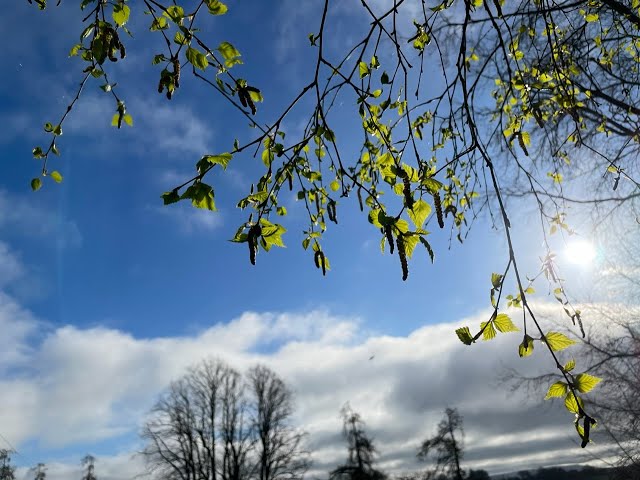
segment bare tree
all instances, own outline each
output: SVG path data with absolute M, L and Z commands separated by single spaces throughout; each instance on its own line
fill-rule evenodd
M 207 359 L 189 370 L 185 376 L 171 383 L 166 392 L 160 397 L 142 431 L 142 436 L 147 443 L 144 453 L 150 471 L 164 480 L 242 480 L 252 478 L 267 480 L 300 478 L 304 471 L 297 466 L 307 464 L 300 446 L 300 439 L 287 424 L 293 411 L 290 391 L 274 373 L 262 366 L 252 369 L 247 383 L 240 373 L 219 360 Z M 266 389 L 260 398 L 256 393 L 260 385 Z M 264 420 L 264 425 L 258 425 L 259 418 Z
M 81 463 L 84 468 L 84 472 L 83 475 L 82 480 L 97 480 L 95 473 L 95 457 L 89 454 L 88 454 L 82 459 Z
M 257 443 L 257 479 L 262 480 L 271 480 L 300 479 L 309 467 L 308 454 L 302 448 L 304 433 L 294 428 L 291 424 L 291 418 L 293 411 L 292 392 L 274 371 L 263 365 L 258 365 L 251 369 L 248 374 L 249 389 L 252 397 L 252 410 L 253 414 L 252 423 Z
M 359 414 L 351 409 L 350 405 L 348 403 L 342 408 L 341 413 L 343 420 L 343 436 L 347 442 L 348 450 L 348 456 L 346 464 L 339 466 L 330 472 L 330 480 L 381 480 L 386 479 L 386 475 L 373 467 L 374 459 L 376 452 L 372 438 L 364 431 L 364 422 Z
M 249 477 L 253 469 L 249 464 L 248 456 L 253 450 L 253 443 L 250 426 L 247 422 L 248 418 L 247 403 L 245 395 L 245 388 L 241 376 L 237 371 L 230 369 L 223 379 L 221 400 L 221 414 L 220 431 L 223 444 L 222 475 L 223 480 L 238 480 Z
M 142 436 L 147 443 L 144 451 L 149 469 L 164 479 L 189 480 L 215 480 L 220 476 L 225 479 L 225 473 L 218 465 L 219 454 L 216 442 L 221 441 L 220 420 L 220 408 L 224 379 L 234 373 L 228 366 L 217 360 L 208 360 L 189 370 L 185 376 L 171 383 L 166 392 L 160 397 L 152 410 L 150 418 L 143 427 Z
M 31 473 L 33 474 L 33 479 L 36 480 L 45 480 L 46 476 L 46 465 L 43 463 L 38 463 L 36 466 L 31 469 Z
M 418 457 L 422 460 L 426 460 L 431 453 L 436 452 L 436 464 L 435 473 L 442 473 L 452 476 L 457 480 L 464 480 L 464 472 L 460 465 L 463 455 L 463 448 L 462 437 L 464 433 L 462 416 L 458 413 L 457 409 L 447 408 L 445 411 L 445 416 L 438 425 L 437 432 L 434 436 L 424 441 L 419 450 Z
M 0 480 L 15 480 L 15 467 L 11 463 L 11 454 L 14 453 L 12 450 L 4 449 L 0 449 Z

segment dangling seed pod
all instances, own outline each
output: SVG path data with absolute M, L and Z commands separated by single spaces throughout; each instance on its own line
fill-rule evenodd
M 444 228 L 444 220 L 443 216 L 441 200 L 440 195 L 438 191 L 437 190 L 434 194 L 433 192 L 434 205 L 439 226 L 441 229 Z
M 357 192 L 357 196 L 359 204 L 360 211 L 362 212 L 363 210 L 363 203 L 361 195 L 361 187 L 358 187 Z
M 124 45 L 122 44 L 120 44 L 119 51 L 120 51 L 120 55 L 121 59 L 124 59 L 126 56 L 126 50 Z
M 400 261 L 402 269 L 402 280 L 405 281 L 408 277 L 408 264 L 406 254 L 405 246 L 402 234 L 397 237 L 396 243 L 397 243 L 398 254 Z
M 256 265 L 257 244 L 257 240 L 261 235 L 262 231 L 261 226 L 257 224 L 252 226 L 249 230 L 248 235 L 248 241 L 250 257 L 250 261 L 252 265 Z
M 407 173 L 403 168 L 398 175 L 403 181 L 403 192 L 406 208 L 412 209 L 414 204 L 414 200 L 411 191 L 411 183 L 409 177 Z
M 525 155 L 525 156 L 529 156 L 529 154 L 524 141 L 522 134 L 519 132 L 517 135 L 518 140 L 519 144 Z
M 289 190 L 292 191 L 293 189 L 293 175 L 291 172 L 287 177 Z
M 321 268 L 324 277 L 326 274 L 326 268 L 325 257 L 324 253 L 320 250 L 317 250 L 314 255 L 314 262 L 317 268 Z
M 162 77 L 161 78 L 158 84 L 158 93 L 162 93 L 164 89 L 164 85 Z
M 327 204 L 327 210 L 328 216 L 330 221 L 335 222 L 333 223 L 338 224 L 336 213 L 336 202 L 332 200 L 330 200 Z
M 172 60 L 174 71 L 174 83 L 176 88 L 180 88 L 180 81 L 181 67 L 179 59 L 176 57 Z
M 394 241 L 392 233 L 392 230 L 390 225 L 386 225 L 384 228 L 384 233 L 390 248 L 390 254 L 394 254 Z
M 538 107 L 534 107 L 532 110 L 533 115 L 537 123 L 540 128 L 544 128 L 544 122 L 541 111 Z

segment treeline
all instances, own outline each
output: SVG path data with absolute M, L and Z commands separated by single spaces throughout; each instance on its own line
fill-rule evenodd
M 281 377 L 264 365 L 256 365 L 243 374 L 218 359 L 206 359 L 190 369 L 161 394 L 144 423 L 141 435 L 146 445 L 142 451 L 149 473 L 154 480 L 302 480 L 310 466 L 310 453 L 304 448 L 306 433 L 292 423 L 294 409 L 293 394 Z M 419 471 L 401 475 L 389 475 L 376 466 L 377 450 L 361 416 L 347 404 L 342 409 L 342 433 L 347 449 L 345 461 L 328 473 L 328 480 L 491 480 L 491 476 L 484 470 L 465 470 L 464 465 L 463 418 L 456 409 L 447 408 L 433 435 L 423 440 L 416 450 L 417 457 L 427 466 Z M 494 480 L 571 480 L 640 479 L 627 469 L 599 469 L 587 467 L 582 469 L 549 468 L 496 476 Z M 14 467 L 11 463 L 11 451 L 0 449 L 0 480 L 16 480 Z M 82 460 L 83 472 L 81 480 L 98 480 L 94 467 L 95 458 L 89 455 Z M 29 480 L 46 480 L 46 465 L 40 464 L 30 470 Z

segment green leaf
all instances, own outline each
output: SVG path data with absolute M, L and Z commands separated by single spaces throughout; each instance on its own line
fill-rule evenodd
M 188 47 L 186 54 L 187 60 L 198 69 L 205 70 L 209 64 L 207 59 L 205 55 L 197 49 L 192 47 Z
M 550 386 L 546 395 L 545 400 L 552 398 L 556 398 L 563 397 L 567 394 L 568 388 L 568 384 L 559 381 L 554 383 Z
M 582 393 L 587 393 L 593 389 L 596 385 L 602 381 L 602 379 L 598 377 L 593 376 L 586 373 L 582 373 L 575 376 L 575 387 Z
M 31 187 L 33 191 L 38 191 L 42 186 L 42 182 L 40 178 L 33 178 L 31 181 Z
M 568 362 L 567 362 L 563 368 L 563 369 L 565 372 L 569 372 L 573 370 L 575 368 L 576 364 L 576 363 L 574 359 L 572 359 Z
M 492 321 L 488 321 L 490 322 L 483 322 L 480 324 L 480 328 L 483 332 L 482 336 L 484 341 L 488 341 L 493 339 L 497 336 L 496 330 Z
M 185 16 L 184 9 L 177 5 L 172 5 L 165 9 L 164 15 L 167 16 L 176 23 L 180 23 Z
M 119 26 L 124 26 L 129 19 L 130 15 L 130 7 L 125 4 L 115 4 L 113 10 L 112 17 L 115 23 Z
M 63 181 L 63 177 L 58 171 L 54 171 L 49 174 L 52 179 L 57 183 L 61 183 Z
M 338 180 L 334 180 L 330 183 L 330 187 L 333 192 L 338 191 L 340 188 L 340 183 Z
M 153 21 L 150 28 L 150 31 L 154 31 L 163 30 L 168 28 L 168 23 L 166 18 L 164 17 L 158 17 L 153 20 Z
M 267 220 L 261 217 L 260 222 L 262 229 L 262 238 L 265 242 L 267 246 L 263 245 L 267 251 L 274 245 L 281 247 L 285 247 L 285 246 L 282 240 L 282 234 L 286 232 L 286 229 L 282 226 L 278 224 L 272 224 Z
M 131 127 L 133 126 L 133 119 L 131 115 L 130 114 L 126 114 L 123 116 L 123 120 L 125 124 Z
M 69 57 L 72 57 L 78 55 L 79 52 L 82 47 L 82 44 L 75 44 L 71 49 L 69 53 Z
M 189 43 L 186 38 L 184 34 L 180 31 L 177 31 L 174 36 L 174 43 L 178 44 L 179 45 L 186 45 Z
M 287 215 L 287 211 L 285 207 L 283 206 L 279 206 L 276 211 L 278 215 L 283 216 Z
M 501 313 L 496 316 L 493 323 L 499 332 L 503 333 L 520 331 L 515 325 L 507 314 Z
M 242 62 L 239 57 L 241 56 L 240 52 L 229 42 L 222 42 L 217 49 L 220 52 L 224 59 L 226 68 L 230 68 L 237 64 L 241 64 Z
M 519 346 L 519 357 L 525 357 L 529 356 L 533 353 L 534 345 L 533 338 L 526 334 L 525 334 L 522 342 Z
M 503 275 L 496 273 L 492 273 L 491 281 L 493 289 L 498 289 L 500 286 L 502 281 Z
M 390 84 L 390 81 L 387 73 L 386 71 L 382 73 L 381 78 L 381 83 L 384 84 Z
M 363 78 L 369 74 L 370 70 L 368 64 L 363 61 L 362 60 L 359 64 L 359 74 L 360 78 Z
M 466 326 L 464 327 L 459 328 L 455 331 L 459 339 L 466 345 L 471 345 L 473 342 L 473 337 L 470 332 L 469 327 Z
M 229 163 L 232 158 L 232 154 L 226 152 L 221 154 L 213 155 L 206 155 L 201 159 L 213 165 L 217 164 L 222 166 L 225 171 Z
M 548 332 L 544 337 L 546 342 L 553 351 L 559 351 L 567 348 L 577 342 L 569 338 L 565 335 L 559 332 Z
M 565 398 L 565 406 L 570 413 L 579 414 L 579 406 L 583 408 L 583 400 L 579 397 L 575 395 L 571 392 L 568 392 Z
M 212 211 L 216 211 L 214 199 L 214 192 L 211 186 L 208 185 L 201 182 L 195 184 L 190 186 L 181 197 L 181 199 L 191 199 L 192 205 L 198 208 L 211 210 Z
M 428 203 L 421 199 L 414 202 L 413 208 L 408 210 L 408 214 L 410 218 L 416 227 L 416 228 L 420 229 L 431 212 L 431 207 Z
M 161 197 L 163 200 L 164 205 L 167 205 L 175 203 L 179 201 L 180 199 L 180 195 L 179 195 L 177 190 L 171 190 L 173 191 L 166 192 L 161 195 Z
M 218 0 L 205 0 L 210 14 L 215 15 L 222 15 L 228 12 L 228 7 L 222 2 Z

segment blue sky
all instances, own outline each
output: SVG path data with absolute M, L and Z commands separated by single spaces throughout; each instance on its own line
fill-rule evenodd
M 48 181 L 40 192 L 30 193 L 29 180 L 39 172 L 39 164 L 31 158 L 31 148 L 47 141 L 41 125 L 61 116 L 82 73 L 81 61 L 66 58 L 78 35 L 76 1 L 41 13 L 24 2 L 15 2 L 0 19 L 2 79 L 0 83 L 1 130 L 0 237 L 2 320 L 11 333 L 7 358 L 0 356 L 0 382 L 16 387 L 4 405 L 14 421 L 3 435 L 19 450 L 15 460 L 22 466 L 44 460 L 66 473 L 88 451 L 102 457 L 106 477 L 122 478 L 118 471 L 137 447 L 136 423 L 166 383 L 203 354 L 218 354 L 242 366 L 261 360 L 279 367 L 296 388 L 319 455 L 317 465 L 326 467 L 340 455 L 338 411 L 346 399 L 365 413 L 379 438 L 398 439 L 402 431 L 390 432 L 384 429 L 386 411 L 376 417 L 375 392 L 395 384 L 381 402 L 400 396 L 410 383 L 402 372 L 420 370 L 420 361 L 433 361 L 433 372 L 456 371 L 456 357 L 464 360 L 461 376 L 484 376 L 475 358 L 490 371 L 464 399 L 441 377 L 443 398 L 425 403 L 416 394 L 415 417 L 407 416 L 398 425 L 421 424 L 410 432 L 416 438 L 431 430 L 446 405 L 469 404 L 469 418 L 487 418 L 472 397 L 495 394 L 490 387 L 496 365 L 513 360 L 519 339 L 470 352 L 449 337 L 467 319 L 480 322 L 488 311 L 491 272 L 503 270 L 507 252 L 504 238 L 481 216 L 463 247 L 431 223 L 436 262 L 431 266 L 425 251 L 415 253 L 408 282 L 402 282 L 398 257 L 379 254 L 379 234 L 352 205 L 339 210 L 340 224 L 328 231 L 324 246 L 333 264 L 326 279 L 313 266 L 312 256 L 300 247 L 305 218 L 292 193 L 287 202 L 285 248 L 259 254 L 256 267 L 249 264 L 246 246 L 227 242 L 247 216 L 235 208 L 262 164 L 247 153 L 235 157 L 225 175 L 213 174 L 219 213 L 202 212 L 182 204 L 163 207 L 159 195 L 189 177 L 201 154 L 230 151 L 234 138 L 247 139 L 252 132 L 244 119 L 187 74 L 171 103 L 155 92 L 159 70 L 149 61 L 158 48 L 146 30 L 147 18 L 134 18 L 129 26 L 136 36 L 125 61 L 109 66 L 134 119 L 134 128 L 118 131 L 109 126 L 115 106 L 93 81 L 65 126 L 59 145 L 63 156 L 51 160 L 65 177 L 61 186 Z M 211 21 L 212 41 L 230 40 L 242 53 L 245 65 L 237 67 L 244 78 L 255 79 L 265 98 L 257 118 L 267 123 L 306 81 L 314 51 L 308 47 L 307 34 L 317 29 L 318 1 L 255 2 L 229 2 L 229 15 Z M 573 457 L 554 453 L 563 441 L 570 449 L 571 419 L 547 408 L 543 427 L 562 426 L 541 433 L 531 458 L 523 458 L 512 468 L 567 461 Z M 535 274 L 542 247 L 529 216 L 512 215 L 525 272 Z M 335 51 L 353 42 L 361 13 L 346 4 L 331 11 L 335 33 L 328 46 Z M 496 453 L 479 440 L 485 424 L 467 424 L 474 464 L 497 470 Z M 344 387 L 344 394 L 320 404 L 305 390 L 314 380 L 329 389 Z M 505 432 L 494 426 L 488 429 L 508 445 L 514 422 L 505 420 Z M 384 458 L 389 468 L 403 469 L 399 446 Z M 363 355 L 383 356 L 380 365 L 361 373 Z M 511 411 L 515 420 L 538 407 L 519 405 Z M 287 125 L 294 133 L 303 116 L 294 116 Z M 354 367 L 340 383 L 333 377 L 350 366 Z M 30 407 L 41 423 L 28 425 Z M 92 408 L 91 397 L 103 395 L 105 400 Z M 350 126 L 336 132 L 348 139 Z M 153 378 L 138 378 L 137 367 Z M 344 141 L 345 152 L 359 147 Z M 435 387 L 421 393 L 433 399 Z M 142 392 L 135 383 L 151 382 Z M 76 423 L 86 420 L 89 433 Z M 580 276 L 590 275 L 588 270 L 574 271 Z

